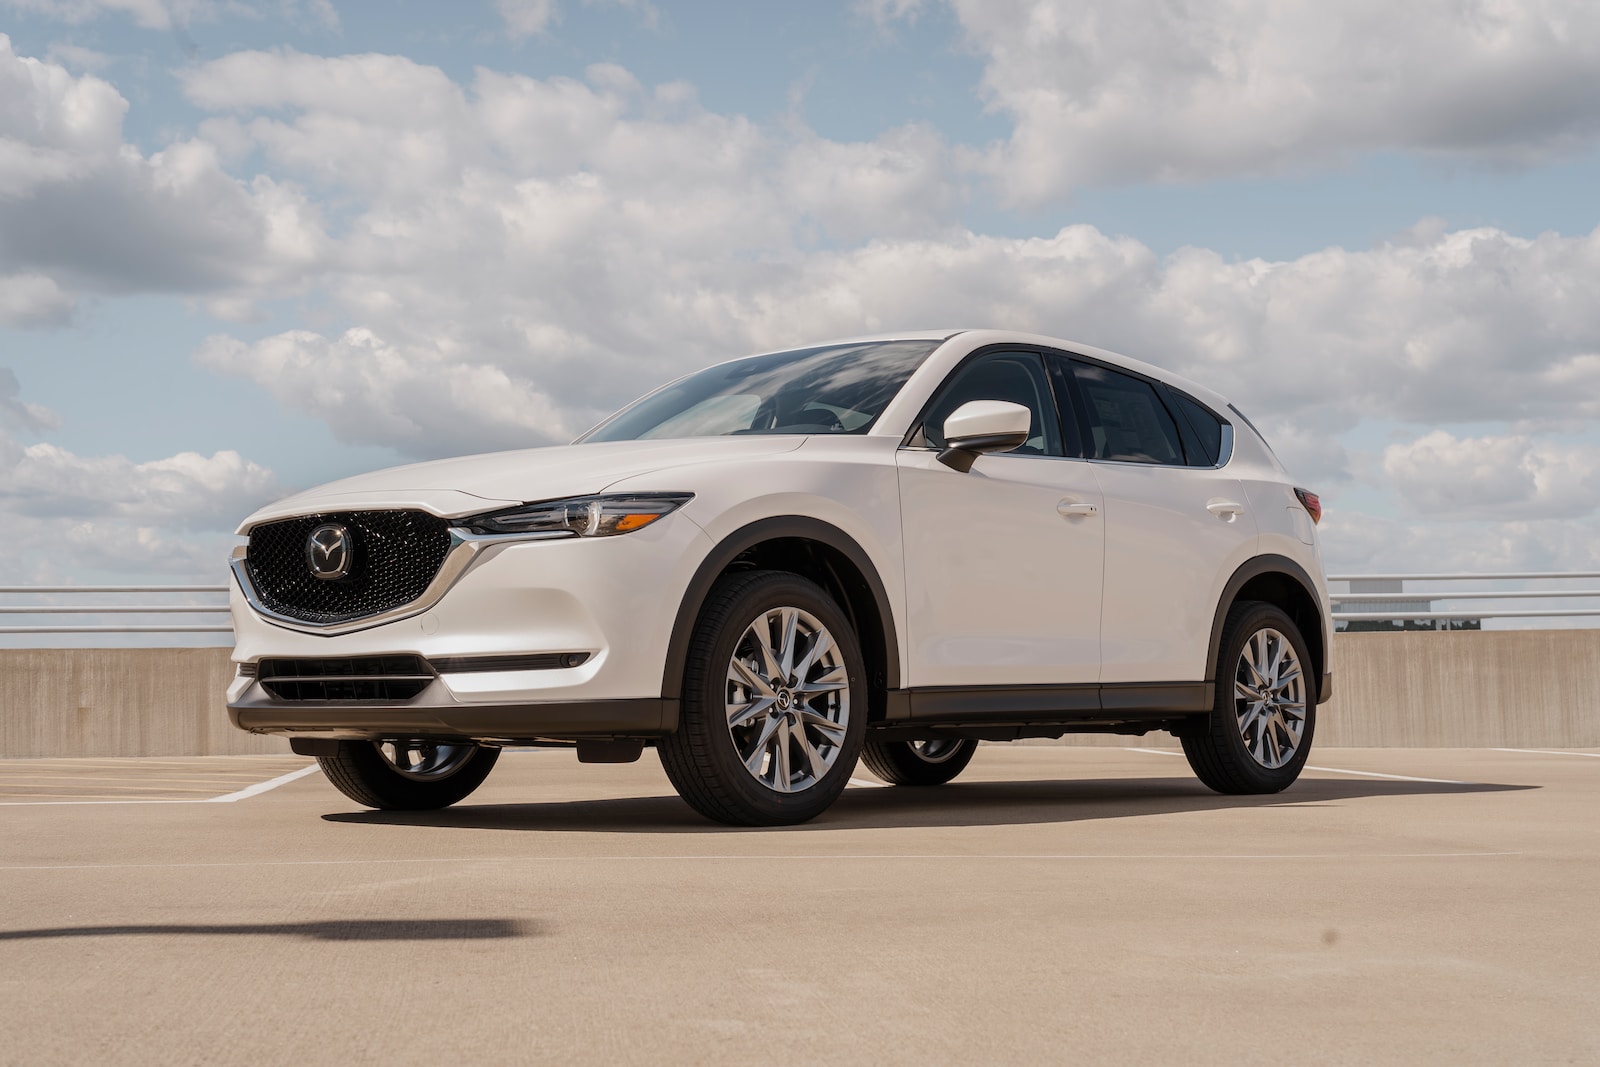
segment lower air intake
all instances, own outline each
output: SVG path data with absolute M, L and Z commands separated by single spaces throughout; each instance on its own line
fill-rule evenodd
M 435 679 L 435 673 L 421 657 L 404 655 L 303 659 L 262 659 L 259 664 L 259 683 L 275 699 L 287 701 L 404 701 L 415 697 Z

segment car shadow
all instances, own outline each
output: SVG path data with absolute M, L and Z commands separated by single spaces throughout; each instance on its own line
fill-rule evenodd
M 375 941 L 483 940 L 537 936 L 543 932 L 539 925 L 525 919 L 469 919 L 339 920 L 293 923 L 161 924 L 70 926 L 4 931 L 0 929 L 0 941 L 86 937 L 199 935 L 204 936 L 289 936 L 314 941 L 356 942 Z
M 324 814 L 323 820 L 339 823 L 555 832 L 674 833 L 707 834 L 843 830 L 848 829 L 1027 825 L 1235 809 L 1335 803 L 1369 798 L 1498 792 L 1540 788 L 1528 785 L 1391 781 L 1304 779 L 1282 793 L 1264 796 L 1221 796 L 1190 779 L 1140 779 L 1121 778 L 954 783 L 934 789 L 900 788 L 849 788 L 831 808 L 813 821 L 789 827 L 728 827 L 705 820 L 676 796 L 457 806 L 426 812 L 365 811 Z

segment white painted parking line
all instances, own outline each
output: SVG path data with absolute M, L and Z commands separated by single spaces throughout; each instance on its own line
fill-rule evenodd
M 1403 781 L 1437 784 L 1472 785 L 1481 784 L 1459 780 L 1453 780 L 1346 769 L 1307 765 L 1304 769 L 1322 772 Z
M 264 782 L 258 783 L 226 795 L 210 798 L 202 802 L 217 803 L 234 802 L 256 796 L 320 771 L 320 764 L 314 763 L 308 766 Z
M 320 765 L 314 764 L 225 795 L 199 798 L 132 798 L 76 800 L 0 801 L 0 806 L 65 806 L 98 805 L 165 804 L 228 803 L 254 797 L 319 771 Z
M 849 779 L 849 785 L 863 787 L 869 787 L 873 788 L 886 786 L 886 783 L 877 781 L 853 777 Z
M 1480 783 L 1377 772 L 1319 766 L 1307 764 L 1303 769 L 1312 771 L 1382 779 L 1434 784 L 1475 785 Z M 1169 756 L 1182 756 L 1181 752 L 1143 748 L 1130 748 L 1126 751 Z
M 1575 756 L 1593 758 L 1600 758 L 1600 753 L 1558 750 L 1515 748 L 1492 748 L 1491 751 L 1537 754 L 1545 754 Z

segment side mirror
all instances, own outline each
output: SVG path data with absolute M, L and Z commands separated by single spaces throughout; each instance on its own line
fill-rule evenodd
M 1030 411 L 1022 405 L 998 400 L 975 400 L 962 404 L 944 421 L 943 432 L 947 445 L 938 457 L 939 461 L 959 472 L 968 472 L 979 455 L 1015 449 L 1027 440 L 1032 418 Z

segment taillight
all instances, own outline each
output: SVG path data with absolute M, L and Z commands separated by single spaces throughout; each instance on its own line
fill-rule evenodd
M 1315 524 L 1319 523 L 1322 516 L 1322 508 L 1318 494 L 1297 487 L 1294 492 Z

